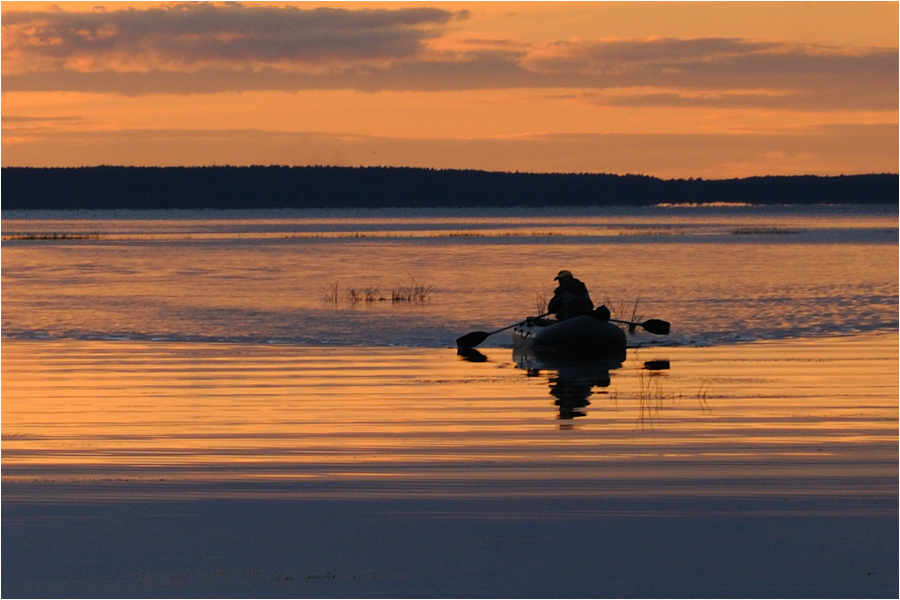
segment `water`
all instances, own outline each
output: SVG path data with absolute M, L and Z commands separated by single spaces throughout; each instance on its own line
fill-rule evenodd
M 3 213 L 2 292 L 2 332 L 4 339 L 115 340 L 431 348 L 452 347 L 457 337 L 472 330 L 493 330 L 541 312 L 552 293 L 554 273 L 565 267 L 586 283 L 596 304 L 607 303 L 615 317 L 628 320 L 663 319 L 673 323 L 668 338 L 636 331 L 628 345 L 712 345 L 765 340 L 808 338 L 898 330 L 898 207 L 797 207 L 710 206 L 597 209 L 302 211 Z M 511 338 L 504 333 L 487 339 L 483 347 L 509 347 Z M 392 296 L 419 289 L 425 300 L 393 301 Z
M 898 207 L 775 207 L 723 206 L 601 210 L 84 213 L 2 214 L 2 393 L 3 542 L 17 550 L 3 554 L 4 597 L 252 596 L 316 597 L 541 596 L 549 597 L 761 595 L 888 597 L 897 596 Z M 671 321 L 669 337 L 636 332 L 622 362 L 556 362 L 516 356 L 506 333 L 491 336 L 471 358 L 457 355 L 455 338 L 473 330 L 492 330 L 543 311 L 558 269 L 571 269 L 617 317 Z M 416 287 L 427 292 L 418 301 L 391 300 Z

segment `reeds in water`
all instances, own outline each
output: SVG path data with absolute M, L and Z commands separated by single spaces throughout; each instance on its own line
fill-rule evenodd
M 732 234 L 737 235 L 787 235 L 804 233 L 805 229 L 774 226 L 744 226 L 732 230 Z
M 393 289 L 391 299 L 393 303 L 403 302 L 410 303 L 424 303 L 434 287 L 420 283 L 415 278 L 411 278 L 410 284 L 397 287 Z
M 50 232 L 46 233 L 33 233 L 11 234 L 2 236 L 2 241 L 52 241 L 75 240 L 96 240 L 101 238 L 100 234 L 96 233 L 71 233 Z
M 433 285 L 425 285 L 412 276 L 410 283 L 394 287 L 389 298 L 380 292 L 380 288 L 376 286 L 358 287 L 349 287 L 341 288 L 340 283 L 333 283 L 329 285 L 326 294 L 326 299 L 333 304 L 339 304 L 343 302 L 350 304 L 382 302 L 420 304 L 426 302 L 433 289 Z

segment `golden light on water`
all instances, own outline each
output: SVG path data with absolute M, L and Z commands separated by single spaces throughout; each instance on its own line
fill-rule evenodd
M 382 497 L 692 497 L 883 497 L 895 494 L 897 471 L 897 333 L 889 333 L 896 322 L 896 215 L 893 211 L 740 207 L 656 208 L 619 211 L 568 211 L 495 215 L 490 211 L 236 214 L 230 219 L 194 214 L 154 218 L 4 219 L 3 285 L 2 456 L 4 496 L 45 501 L 74 494 L 106 499 L 173 496 Z M 505 333 L 491 338 L 471 357 L 458 356 L 452 341 L 471 330 L 491 331 L 543 310 L 556 272 L 569 267 L 616 316 L 671 320 L 673 332 L 663 340 L 642 331 L 629 335 L 630 348 L 622 361 L 570 364 L 514 356 Z M 373 288 L 390 297 L 391 287 L 412 279 L 433 290 L 426 303 L 351 302 L 330 289 Z
M 516 367 L 507 349 L 485 349 L 483 363 L 467 362 L 444 349 L 326 348 L 84 341 L 3 342 L 3 479 L 15 483 L 98 483 L 97 491 L 117 481 L 142 493 L 162 493 L 179 482 L 224 485 L 232 494 L 343 495 L 371 494 L 454 495 L 478 492 L 497 495 L 580 495 L 591 497 L 663 490 L 676 495 L 771 495 L 846 494 L 848 480 L 865 476 L 877 482 L 858 494 L 882 492 L 897 482 L 897 336 L 883 335 L 847 340 L 765 343 L 712 348 L 651 348 L 630 350 L 621 367 L 610 370 L 608 385 L 589 386 L 588 403 L 566 418 L 549 385 L 566 370 L 543 369 L 529 373 Z M 663 358 L 670 368 L 650 372 L 643 365 Z

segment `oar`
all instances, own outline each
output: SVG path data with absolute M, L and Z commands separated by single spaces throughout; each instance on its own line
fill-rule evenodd
M 462 336 L 456 340 L 458 348 L 466 349 L 470 349 L 480 344 L 490 336 L 512 328 L 525 323 L 529 320 L 544 317 L 551 313 L 547 312 L 537 317 L 528 317 L 530 318 L 491 332 L 475 331 Z
M 608 319 L 613 322 L 630 325 L 632 333 L 635 326 L 640 326 L 650 333 L 660 335 L 668 335 L 670 331 L 670 324 L 669 322 L 657 319 L 651 319 L 640 323 L 614 319 Z

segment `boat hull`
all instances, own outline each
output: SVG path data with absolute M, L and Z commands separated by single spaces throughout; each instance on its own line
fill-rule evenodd
M 551 351 L 585 353 L 618 353 L 624 351 L 626 344 L 626 335 L 618 326 L 590 315 L 585 315 L 562 321 L 545 321 L 536 319 L 525 322 L 515 327 L 512 334 L 514 345 L 517 349 L 525 349 L 539 351 Z

